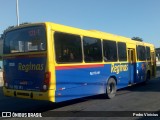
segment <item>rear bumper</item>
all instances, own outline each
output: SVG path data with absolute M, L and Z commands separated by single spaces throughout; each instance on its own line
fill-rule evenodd
M 5 96 L 9 96 L 21 98 L 33 99 L 38 100 L 44 100 L 48 101 L 55 102 L 55 90 L 49 90 L 45 92 L 41 92 L 31 91 L 17 90 L 12 89 L 8 89 L 4 87 L 3 88 L 3 92 Z

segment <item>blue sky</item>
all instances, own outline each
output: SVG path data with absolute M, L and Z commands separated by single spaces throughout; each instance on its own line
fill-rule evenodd
M 66 25 L 83 29 L 94 29 L 127 37 L 132 37 L 137 36 L 142 38 L 146 42 L 153 43 L 156 47 L 160 47 L 160 0 L 19 0 L 19 5 L 20 23 L 29 22 L 41 22 L 48 21 Z M 1 13 L 0 22 L 0 35 L 8 26 L 17 25 L 16 12 L 16 0 L 0 0 L 1 4 L 0 15 Z

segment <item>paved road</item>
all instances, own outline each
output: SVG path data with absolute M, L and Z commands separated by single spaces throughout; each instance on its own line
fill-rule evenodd
M 0 89 L 0 112 L 4 111 L 11 112 L 18 112 L 22 113 L 27 112 L 37 112 L 44 113 L 41 115 L 45 115 L 52 116 L 56 114 L 57 114 L 61 116 L 61 114 L 63 118 L 59 117 L 53 117 L 57 120 L 65 119 L 70 120 L 79 119 L 77 120 L 85 119 L 89 120 L 94 119 L 98 120 L 105 119 L 114 119 L 119 120 L 136 119 L 145 120 L 150 118 L 142 117 L 131 117 L 133 118 L 125 117 L 120 117 L 120 116 L 124 114 L 128 115 L 133 114 L 133 110 L 137 113 L 139 111 L 154 111 L 154 113 L 160 115 L 156 112 L 160 112 L 160 73 L 158 70 L 157 74 L 158 74 L 157 78 L 150 81 L 149 80 L 149 84 L 142 86 L 143 85 L 138 85 L 126 88 L 118 91 L 116 97 L 110 100 L 105 98 L 101 95 L 74 100 L 55 104 L 48 102 L 25 99 L 22 99 L 10 97 L 4 97 L 2 91 L 2 86 Z M 115 112 L 112 112 L 113 116 L 117 115 L 118 117 L 105 117 L 104 118 L 105 114 L 111 114 L 110 111 L 115 111 Z M 73 117 L 63 117 L 63 115 L 68 114 Z M 53 118 L 49 117 L 46 118 L 52 120 Z M 123 111 L 125 112 L 120 112 L 116 113 L 116 112 L 117 111 Z M 58 113 L 56 112 L 55 114 L 55 111 L 62 111 Z M 152 119 L 159 119 L 156 117 Z M 92 117 L 93 116 L 100 116 L 98 117 Z M 109 113 L 105 112 L 109 110 Z M 86 117 L 88 114 L 90 117 Z M 127 111 L 132 111 L 131 113 Z M 75 117 L 77 116 L 82 116 L 80 117 Z M 90 112 L 85 112 L 85 111 L 89 111 Z M 98 111 L 102 111 L 103 112 L 98 112 Z M 99 117 L 102 115 L 103 117 Z

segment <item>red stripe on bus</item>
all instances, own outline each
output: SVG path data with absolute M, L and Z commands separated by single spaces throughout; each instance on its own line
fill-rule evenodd
M 104 64 L 94 64 L 90 65 L 80 65 L 66 66 L 56 66 L 55 69 L 58 70 L 64 70 L 73 69 L 86 68 L 91 68 L 104 67 Z

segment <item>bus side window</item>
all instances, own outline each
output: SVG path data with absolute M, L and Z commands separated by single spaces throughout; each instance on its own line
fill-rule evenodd
M 85 62 L 101 62 L 102 60 L 102 53 L 101 40 L 99 39 L 87 37 L 83 37 L 83 43 L 84 51 L 84 55 L 85 57 L 84 58 Z
M 137 47 L 137 59 L 140 61 L 145 61 L 146 59 L 146 53 L 145 46 L 139 45 Z
M 66 34 L 68 33 L 55 32 L 54 35 L 55 48 L 56 58 L 56 62 L 59 63 L 69 63 L 78 62 L 82 62 L 82 51 L 81 40 L 80 36 L 76 35 Z
M 122 42 L 118 42 L 118 53 L 119 61 L 127 61 L 127 54 L 126 43 Z
M 149 62 L 151 59 L 150 51 L 150 47 L 146 47 L 146 57 Z
M 114 41 L 107 40 L 103 40 L 103 52 L 104 56 L 103 54 L 104 58 L 104 61 L 107 62 L 117 61 L 117 49 L 116 42 Z
M 71 53 L 71 49 L 70 51 L 67 47 L 67 49 L 64 49 L 63 52 L 61 59 L 63 61 L 70 61 L 74 60 L 74 56 L 72 52 Z

